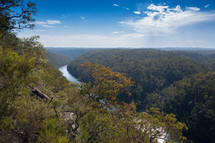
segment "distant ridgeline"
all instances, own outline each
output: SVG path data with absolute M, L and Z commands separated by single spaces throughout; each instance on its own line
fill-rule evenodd
M 51 52 L 47 52 L 47 58 L 49 62 L 49 64 L 53 66 L 53 67 L 57 69 L 61 67 L 62 66 L 66 65 L 71 62 L 72 58 L 68 56 L 61 54 Z
M 137 111 L 144 111 L 150 107 L 158 107 L 168 113 L 175 113 L 180 121 L 186 122 L 189 128 L 187 136 L 197 142 L 208 142 L 215 141 L 213 134 L 215 131 L 215 115 L 214 111 L 215 99 L 215 80 L 208 80 L 210 79 L 214 79 L 215 75 L 214 71 L 215 67 L 215 50 L 199 50 L 195 49 L 194 51 L 178 51 L 147 49 L 128 49 L 130 50 L 122 49 L 109 49 L 104 50 L 99 50 L 89 51 L 74 60 L 69 64 L 68 69 L 71 74 L 77 78 L 81 78 L 85 82 L 89 81 L 89 76 L 80 68 L 77 67 L 84 62 L 97 63 L 110 68 L 114 71 L 127 74 L 126 76 L 131 78 L 135 83 L 131 90 L 132 96 L 127 96 L 119 95 L 118 98 L 123 101 L 130 102 L 134 101 L 137 105 Z
M 98 48 L 74 48 L 70 47 L 66 48 L 60 47 L 62 48 L 47 47 L 46 50 L 47 54 L 47 58 L 50 64 L 55 68 L 60 68 L 60 67 L 70 63 L 70 61 L 80 56 L 84 53 L 88 51 L 95 50 Z

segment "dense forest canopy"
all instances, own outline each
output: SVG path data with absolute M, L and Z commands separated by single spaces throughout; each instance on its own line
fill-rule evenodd
M 205 74 L 203 73 L 196 74 L 188 77 L 186 77 L 170 86 L 157 93 L 150 94 L 147 96 L 148 106 L 153 107 L 158 107 L 163 109 L 167 113 L 174 113 L 180 121 L 186 122 L 189 128 L 189 134 L 194 138 L 197 143 L 198 141 L 205 142 L 214 142 L 215 122 L 215 115 L 214 111 L 215 99 L 215 86 L 214 82 L 215 78 L 215 72 L 209 72 Z
M 78 65 L 85 62 L 98 63 L 109 67 L 114 71 L 124 73 L 127 77 L 131 77 L 131 80 L 135 82 L 135 85 L 131 89 L 132 96 L 125 96 L 122 94 L 118 95 L 118 99 L 128 103 L 133 102 L 137 105 L 137 111 L 144 111 L 151 107 L 161 108 L 163 112 L 176 114 L 179 120 L 187 123 L 189 130 L 185 135 L 196 142 L 214 142 L 214 138 L 213 133 L 215 128 L 214 121 L 214 101 L 215 101 L 213 92 L 214 88 L 213 86 L 214 82 L 213 78 L 214 64 L 214 53 L 207 53 L 207 51 L 198 52 L 194 51 L 165 51 L 153 49 L 135 49 L 131 50 L 121 49 L 112 49 L 110 50 L 103 50 L 91 51 L 86 53 L 74 60 L 69 64 L 68 69 L 74 76 L 84 81 L 89 81 L 89 77 Z M 206 132 L 210 130 L 210 134 Z
M 98 63 L 105 66 L 109 67 L 114 71 L 125 73 L 127 77 L 131 77 L 131 80 L 135 81 L 135 85 L 132 90 L 132 94 L 135 95 L 130 99 L 126 99 L 131 101 L 133 100 L 138 101 L 138 110 L 142 110 L 145 106 L 144 100 L 147 93 L 150 93 L 168 86 L 176 81 L 181 80 L 185 76 L 200 72 L 206 72 L 209 68 L 208 66 L 176 53 L 150 49 L 142 49 L 126 50 L 120 49 L 122 50 L 102 50 L 92 51 L 87 53 L 72 61 L 68 68 L 68 69 L 75 77 L 79 78 L 81 77 L 83 81 L 87 81 L 87 78 L 78 67 L 78 65 L 85 62 Z

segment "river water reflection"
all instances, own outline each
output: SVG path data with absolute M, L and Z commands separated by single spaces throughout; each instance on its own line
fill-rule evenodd
M 61 71 L 64 77 L 66 77 L 66 79 L 72 82 L 76 82 L 76 83 L 80 84 L 82 83 L 78 80 L 68 72 L 67 67 L 69 65 L 66 65 L 61 67 L 60 66 L 59 71 Z

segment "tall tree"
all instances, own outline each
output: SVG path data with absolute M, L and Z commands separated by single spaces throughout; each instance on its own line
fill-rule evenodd
M 31 16 L 36 14 L 36 4 L 32 2 L 26 2 L 23 0 L 1 0 L 0 3 L 0 33 L 2 33 L 1 38 L 3 34 L 3 33 L 7 31 L 18 30 L 18 29 L 29 28 L 33 28 L 34 24 L 32 22 L 36 20 L 32 18 L 33 17 Z

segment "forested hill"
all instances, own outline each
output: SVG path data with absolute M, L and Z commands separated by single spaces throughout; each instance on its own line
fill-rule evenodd
M 89 81 L 89 76 L 80 68 L 77 66 L 85 62 L 98 63 L 109 67 L 114 71 L 125 73 L 127 77 L 131 77 L 131 81 L 135 81 L 135 85 L 131 88 L 132 96 L 127 97 L 120 95 L 118 98 L 125 101 L 130 102 L 134 101 L 137 105 L 137 111 L 144 111 L 150 107 L 160 107 L 164 112 L 171 113 L 175 113 L 179 119 L 187 124 L 189 129 L 187 133 L 186 132 L 187 137 L 196 142 L 214 142 L 215 140 L 214 136 L 209 133 L 214 133 L 215 129 L 215 114 L 214 107 L 215 103 L 214 86 L 214 73 L 209 73 L 210 71 L 214 71 L 214 63 L 215 59 L 213 53 L 209 54 L 202 54 L 192 51 L 166 51 L 151 49 L 140 49 L 126 50 L 120 49 L 122 50 L 99 50 L 86 53 L 74 60 L 69 64 L 68 69 L 72 74 L 78 78 L 80 78 L 84 81 Z
M 95 50 L 99 48 L 71 48 L 73 47 L 63 48 L 64 47 L 58 48 L 48 47 L 46 48 L 47 56 L 48 60 L 51 65 L 55 68 L 60 68 L 60 67 L 70 63 L 70 61 L 76 58 L 89 51 Z
M 164 112 L 169 113 L 174 113 L 180 121 L 185 121 L 189 128 L 187 135 L 191 138 L 196 142 L 214 142 L 215 140 L 214 134 L 215 130 L 215 113 L 214 109 L 215 101 L 215 72 L 209 72 L 205 74 L 203 73 L 196 74 L 188 77 L 186 77 L 170 86 L 158 92 L 155 92 L 152 94 L 147 95 L 147 106 L 152 107 L 158 107 L 162 108 Z
M 79 78 L 81 77 L 83 81 L 87 81 L 87 78 L 82 71 L 77 67 L 82 63 L 87 62 L 98 63 L 105 66 L 109 67 L 114 71 L 125 73 L 127 77 L 131 77 L 131 80 L 135 81 L 135 85 L 133 88 L 132 93 L 135 95 L 126 100 L 135 100 L 138 104 L 138 109 L 140 110 L 144 107 L 144 103 L 145 95 L 161 89 L 168 86 L 174 82 L 180 80 L 185 76 L 196 73 L 200 72 L 204 72 L 208 70 L 208 66 L 177 53 L 158 50 L 152 49 L 142 49 L 126 50 L 122 50 L 102 50 L 92 51 L 84 54 L 78 58 L 74 60 L 69 64 L 68 69 L 75 77 Z

